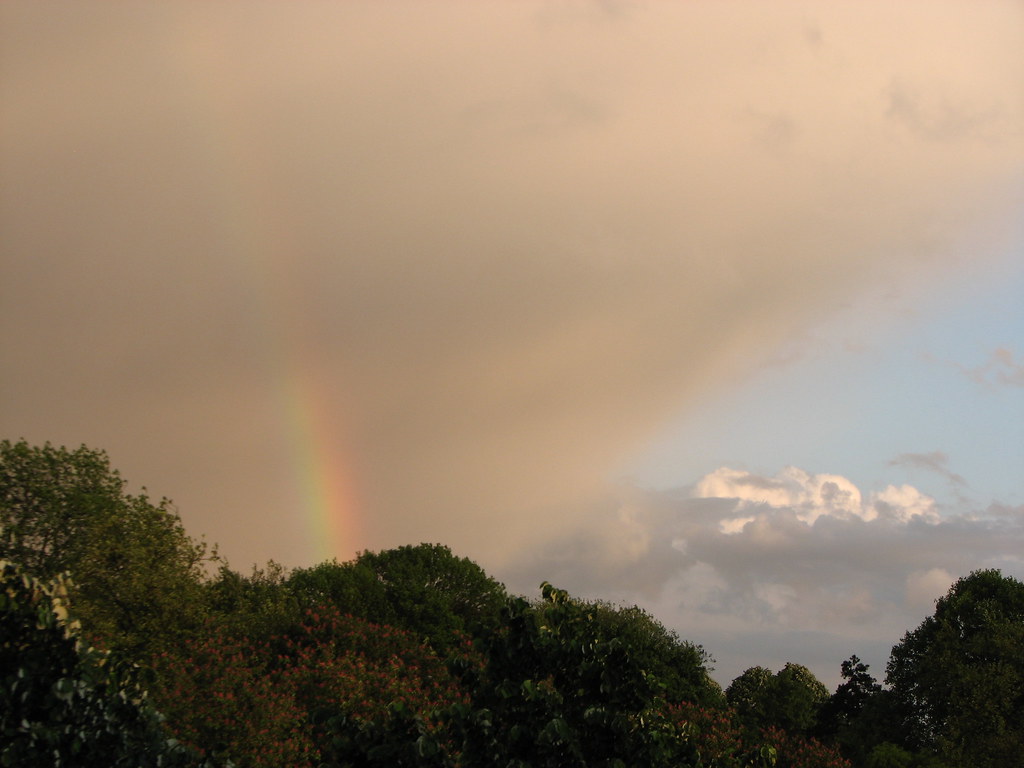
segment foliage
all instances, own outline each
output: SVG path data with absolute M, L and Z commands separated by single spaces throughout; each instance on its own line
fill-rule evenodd
M 935 613 L 894 646 L 887 669 L 887 682 L 901 711 L 908 739 L 903 746 L 934 751 L 951 765 L 993 768 L 1017 763 L 1024 752 L 1024 583 L 1003 575 L 997 570 L 977 571 L 957 581 L 945 596 L 937 601 Z
M 839 768 L 847 764 L 837 751 L 870 768 L 989 768 L 1017 763 L 1024 747 L 1024 585 L 995 571 L 977 571 L 957 582 L 928 618 L 894 647 L 883 689 L 855 655 L 841 664 L 844 681 L 831 697 L 807 667 L 790 663 L 777 672 L 751 666 L 723 693 L 707 673 L 712 660 L 702 647 L 682 640 L 643 610 L 577 600 L 545 582 L 538 603 L 513 598 L 476 564 L 435 543 L 403 547 L 289 572 L 272 562 L 244 577 L 223 565 L 214 580 L 205 576 L 205 564 L 219 559 L 187 536 L 171 503 L 125 493 L 125 483 L 101 451 L 32 446 L 0 441 L 0 554 L 4 586 L 0 598 L 0 764 L 185 766 L 235 760 L 241 768 L 356 766 L 468 767 L 689 766 L 696 768 Z M 168 719 L 164 722 L 143 693 L 142 679 L 160 684 L 150 688 Z M 189 747 L 166 737 L 168 727 Z M 112 648 L 98 652 L 86 640 Z
M 771 693 L 773 674 L 768 668 L 755 666 L 747 669 L 731 682 L 725 692 L 728 704 L 734 708 L 747 733 L 754 733 L 768 723 L 767 706 Z
M 58 577 L 46 583 L 28 575 L 18 566 L 2 560 L 2 590 L 0 594 L 0 766 L 50 765 L 54 766 L 147 768 L 151 766 L 200 766 L 200 761 L 191 751 L 164 735 L 160 716 L 151 708 L 135 677 L 134 669 L 109 653 L 92 648 L 81 639 L 74 623 L 68 621 L 66 580 Z
M 908 751 L 890 742 L 883 742 L 872 749 L 865 763 L 865 768 L 911 768 L 913 761 L 913 755 Z
M 657 678 L 662 686 L 660 694 L 667 701 L 674 703 L 688 702 L 709 705 L 725 705 L 722 690 L 709 674 L 713 660 L 703 647 L 680 639 L 677 633 L 668 629 L 647 612 L 636 606 L 621 608 L 599 601 L 587 604 L 593 615 L 596 630 L 604 641 L 616 638 L 627 647 L 638 665 Z
M 806 666 L 794 663 L 787 663 L 774 677 L 772 695 L 769 699 L 767 713 L 770 723 L 790 733 L 808 734 L 815 726 L 819 709 L 829 697 L 828 690 L 810 671 Z
M 111 468 L 106 454 L 83 446 L 74 451 L 51 446 L 33 447 L 22 441 L 15 443 L 0 441 L 0 556 L 24 567 L 28 573 L 45 580 L 67 571 L 73 576 L 71 594 L 76 616 L 89 636 L 112 648 L 126 651 L 139 660 L 151 646 L 173 642 L 178 634 L 195 625 L 203 612 L 200 587 L 207 550 L 189 538 L 166 498 L 154 506 L 144 494 L 133 496 L 125 493 L 125 481 Z
M 764 742 L 775 750 L 778 755 L 777 768 L 850 768 L 850 763 L 842 756 L 837 748 L 797 733 L 789 733 L 782 729 L 773 726 L 763 730 L 761 735 Z
M 871 700 L 881 692 L 882 687 L 868 671 L 869 665 L 864 664 L 855 654 L 841 663 L 841 674 L 844 682 L 840 684 L 822 708 L 820 714 L 820 730 L 831 735 L 835 735 L 850 728 Z
M 217 621 L 234 632 L 252 637 L 268 638 L 274 635 L 284 633 L 291 627 L 301 622 L 304 610 L 288 585 L 289 573 L 280 565 L 270 560 L 264 568 L 254 567 L 250 576 L 243 576 L 223 564 L 215 578 L 206 583 L 204 599 L 212 615 L 217 617 Z
M 297 568 L 288 575 L 285 586 L 304 609 L 322 605 L 332 605 L 343 613 L 359 617 L 378 624 L 398 624 L 398 616 L 388 597 L 387 587 L 368 566 L 360 564 L 355 560 L 343 563 L 332 560 L 307 568 Z
M 473 699 L 468 707 L 453 708 L 453 726 L 462 733 L 465 765 L 540 766 L 643 766 L 693 765 L 696 757 L 693 747 L 669 718 L 660 698 L 661 687 L 657 678 L 642 667 L 626 642 L 602 636 L 594 607 L 572 599 L 567 593 L 546 583 L 542 585 L 542 600 L 536 607 L 519 598 L 507 601 L 502 630 L 480 643 L 487 663 L 482 670 L 464 669 L 464 678 Z
M 351 564 L 325 563 L 310 569 L 299 569 L 289 579 L 290 588 L 307 606 L 327 602 L 342 610 L 378 623 L 393 624 L 425 638 L 440 653 L 445 653 L 460 634 L 477 635 L 495 628 L 507 596 L 503 585 L 491 578 L 471 560 L 453 555 L 448 547 L 436 544 L 420 544 L 378 552 L 364 552 Z
M 159 658 L 160 700 L 172 729 L 184 740 L 220 758 L 229 757 L 243 768 L 344 764 L 372 752 L 380 758 L 396 759 L 398 754 L 429 743 L 434 755 L 450 747 L 433 712 L 467 700 L 439 658 L 410 633 L 342 614 L 326 605 L 307 614 L 302 623 L 283 636 L 263 638 L 238 634 L 235 625 L 211 623 L 178 654 L 166 653 Z
M 733 708 L 713 708 L 685 704 L 670 707 L 672 717 L 679 722 L 688 724 L 688 731 L 700 757 L 702 768 L 740 768 L 768 763 L 780 768 L 849 768 L 849 762 L 842 757 L 836 748 L 800 734 L 792 734 L 775 727 L 764 729 L 752 736 L 746 736 Z
M 284 671 L 271 668 L 272 654 L 265 643 L 258 639 L 248 641 L 210 626 L 185 643 L 181 649 L 161 653 L 155 660 L 159 683 L 154 689 L 154 696 L 167 717 L 168 726 L 179 738 L 204 754 L 221 759 L 230 759 L 243 768 L 273 768 L 284 765 L 311 765 L 315 752 L 311 731 L 305 713 L 296 705 L 292 683 Z
M 707 707 L 691 703 L 668 705 L 668 716 L 691 741 L 700 765 L 709 768 L 739 768 L 743 766 L 756 765 L 764 759 L 769 759 L 774 754 L 766 750 L 762 755 L 759 744 L 752 748 L 744 743 L 741 728 L 731 708 Z
M 805 666 L 788 662 L 781 670 L 773 675 L 770 670 L 759 666 L 749 668 L 732 682 L 725 692 L 727 700 L 736 710 L 746 730 L 750 733 L 766 727 L 775 727 L 793 734 L 809 734 L 816 724 L 818 712 L 828 697 L 828 690 Z
M 900 741 L 902 734 L 898 708 L 890 691 L 884 689 L 869 672 L 869 667 L 855 655 L 841 663 L 841 673 L 844 680 L 821 709 L 816 733 L 823 738 L 834 741 L 840 748 L 845 756 L 856 765 L 864 765 L 875 748 L 887 742 Z

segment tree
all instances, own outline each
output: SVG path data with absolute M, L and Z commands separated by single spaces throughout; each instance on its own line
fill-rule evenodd
M 398 616 L 388 594 L 388 587 L 370 567 L 357 561 L 342 563 L 332 560 L 307 568 L 300 568 L 293 570 L 284 584 L 302 607 L 309 608 L 320 605 L 331 605 L 343 612 L 380 624 L 399 624 Z
M 864 765 L 874 749 L 891 742 L 879 753 L 884 756 L 890 754 L 901 737 L 901 726 L 897 707 L 890 691 L 884 689 L 869 672 L 869 667 L 855 655 L 841 663 L 841 673 L 844 680 L 821 709 L 816 733 L 823 738 L 836 741 L 844 755 L 857 765 Z M 898 759 L 890 756 L 884 760 Z
M 211 613 L 222 626 L 232 628 L 236 634 L 252 638 L 265 638 L 286 633 L 290 628 L 302 623 L 305 609 L 288 584 L 289 575 L 284 567 L 270 560 L 263 568 L 254 567 L 250 576 L 244 576 L 223 564 L 216 576 L 205 584 L 205 600 Z
M 544 583 L 541 602 L 535 606 L 520 598 L 508 600 L 501 630 L 480 639 L 485 667 L 464 669 L 464 684 L 472 699 L 470 706 L 452 709 L 453 728 L 463 735 L 463 757 L 465 765 L 542 766 L 565 768 L 589 766 L 602 767 L 692 765 L 696 759 L 696 750 L 672 720 L 660 697 L 662 687 L 656 676 L 646 671 L 627 643 L 616 637 L 605 637 L 593 606 L 573 599 L 564 591 Z
M 767 715 L 770 723 L 790 733 L 808 734 L 816 725 L 819 710 L 829 697 L 828 690 L 806 666 L 788 662 L 775 676 L 767 706 Z
M 292 589 L 307 604 L 330 603 L 342 610 L 376 622 L 393 624 L 426 638 L 440 654 L 456 644 L 458 633 L 476 635 L 495 626 L 507 596 L 504 586 L 490 577 L 477 565 L 467 558 L 454 556 L 447 546 L 423 543 L 379 552 L 364 552 L 352 563 L 341 565 L 334 563 L 323 564 L 312 569 L 296 571 L 289 580 Z
M 114 768 L 180 767 L 201 765 L 198 756 L 163 733 L 160 715 L 150 706 L 131 666 L 113 654 L 95 649 L 83 641 L 74 622 L 68 621 L 66 581 L 59 577 L 45 582 L 30 576 L 14 563 L 0 561 L 0 765 L 41 765 Z
M 757 666 L 748 669 L 733 681 L 725 692 L 729 704 L 735 707 L 742 722 L 749 734 L 767 727 L 778 727 L 788 732 L 807 735 L 815 726 L 819 709 L 828 698 L 828 690 L 805 666 L 788 662 L 783 669 L 773 675 L 769 669 Z
M 755 733 L 768 724 L 767 705 L 774 677 L 772 671 L 759 665 L 747 669 L 731 682 L 725 692 L 728 704 L 734 708 L 745 730 L 749 733 Z
M 901 710 L 908 748 L 934 751 L 951 765 L 994 768 L 1018 763 L 1024 751 L 1024 584 L 995 570 L 980 570 L 958 580 L 944 597 L 937 600 L 935 613 L 906 635 L 892 650 L 885 677 Z
M 801 734 L 789 732 L 774 726 L 762 730 L 761 738 L 776 752 L 778 758 L 775 768 L 850 768 L 850 763 L 839 752 L 835 746 L 827 745 Z
M 468 701 L 443 661 L 412 633 L 340 614 L 330 605 L 309 611 L 284 637 L 266 637 L 239 632 L 240 624 L 214 620 L 173 652 L 164 652 L 157 660 L 160 684 L 154 691 L 170 727 L 182 740 L 212 756 L 252 768 L 307 768 L 317 765 L 420 765 L 419 752 L 432 759 L 421 764 L 441 766 L 452 745 L 434 712 Z
M 23 440 L 16 443 L 0 441 L 0 556 L 21 565 L 29 573 L 45 581 L 63 572 L 72 573 L 72 604 L 85 632 L 108 647 L 124 650 L 138 657 L 153 646 L 174 641 L 178 632 L 195 625 L 202 613 L 201 586 L 204 562 L 210 558 L 204 545 L 189 538 L 168 499 L 153 505 L 145 494 L 131 496 L 125 492 L 125 481 L 111 468 L 106 454 L 83 446 L 74 451 L 51 446 L 33 447 Z
M 871 700 L 881 692 L 882 687 L 868 671 L 869 665 L 864 664 L 855 654 L 841 663 L 841 674 L 844 682 L 840 684 L 823 707 L 820 714 L 820 721 L 821 730 L 832 735 L 850 727 Z
M 651 615 L 638 606 L 619 607 L 600 601 L 587 604 L 593 613 L 596 629 L 604 640 L 618 639 L 629 648 L 632 656 L 643 669 L 656 676 L 664 687 L 661 695 L 670 703 L 693 703 L 716 706 L 724 705 L 724 696 L 719 686 L 710 676 L 712 658 L 703 647 L 681 639 L 677 633 L 668 629 Z

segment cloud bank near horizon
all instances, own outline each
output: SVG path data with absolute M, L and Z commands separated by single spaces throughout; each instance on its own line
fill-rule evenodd
M 1024 506 L 1010 508 L 994 504 L 984 510 L 962 514 L 945 513 L 934 500 L 910 485 L 892 486 L 867 494 L 842 475 L 812 473 L 790 466 L 771 477 L 724 466 L 684 488 L 658 491 L 626 487 L 591 510 L 583 525 L 531 557 L 524 553 L 519 567 L 504 574 L 510 586 L 532 596 L 537 587 L 528 580 L 536 573 L 577 595 L 640 604 L 687 639 L 704 644 L 718 659 L 719 679 L 724 684 L 755 663 L 777 669 L 787 661 L 801 661 L 830 683 L 838 681 L 840 661 L 855 653 L 872 663 L 875 675 L 882 676 L 889 648 L 933 610 L 933 603 L 958 578 L 981 568 L 997 568 L 1020 579 L 1024 574 Z

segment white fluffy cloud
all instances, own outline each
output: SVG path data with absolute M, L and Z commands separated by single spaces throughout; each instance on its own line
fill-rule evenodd
M 771 479 L 747 472 L 723 467 L 702 478 L 694 487 L 695 498 L 724 498 L 737 500 L 736 511 L 743 514 L 721 520 L 718 525 L 723 533 L 739 533 L 749 523 L 756 522 L 770 510 L 786 509 L 792 511 L 800 522 L 812 524 L 822 515 L 844 520 L 856 517 L 865 521 L 888 517 L 905 523 L 915 517 L 937 523 L 938 513 L 935 500 L 909 485 L 889 486 L 863 500 L 860 490 L 850 481 L 842 476 L 827 474 L 812 475 L 796 467 L 787 467 Z M 751 513 L 761 509 L 759 514 Z
M 684 489 L 657 492 L 626 488 L 617 502 L 609 499 L 592 513 L 587 529 L 550 545 L 526 566 L 507 576 L 513 587 L 533 591 L 531 579 L 546 578 L 578 594 L 640 603 L 687 638 L 705 644 L 718 660 L 719 679 L 726 683 L 750 664 L 777 666 L 789 660 L 808 664 L 825 680 L 834 683 L 842 660 L 854 652 L 870 661 L 881 676 L 889 648 L 931 612 L 933 603 L 959 577 L 979 568 L 997 567 L 1016 576 L 1024 572 L 1024 508 L 995 507 L 969 515 L 943 515 L 936 501 L 908 484 L 865 493 L 843 475 L 815 474 L 791 466 L 770 477 L 723 466 Z

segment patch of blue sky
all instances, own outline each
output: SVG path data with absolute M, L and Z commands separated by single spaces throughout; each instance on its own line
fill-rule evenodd
M 668 427 L 648 451 L 628 468 L 630 478 L 642 486 L 661 488 L 684 485 L 723 465 L 771 476 L 788 464 L 813 472 L 846 475 L 866 494 L 893 485 L 909 484 L 936 498 L 944 510 L 983 509 L 993 502 L 1024 505 L 1024 388 L 999 378 L 1024 364 L 1024 237 L 1020 237 L 1000 257 L 966 266 L 917 290 L 865 296 L 817 328 L 774 363 L 763 367 L 748 379 L 722 390 Z M 911 462 L 892 463 L 903 454 L 946 454 L 948 471 L 963 478 L 963 484 Z M 994 364 L 997 349 L 1008 351 L 1011 363 Z

